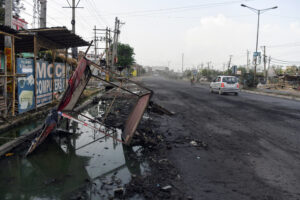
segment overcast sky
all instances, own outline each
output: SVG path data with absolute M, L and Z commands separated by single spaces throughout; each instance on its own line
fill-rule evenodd
M 130 44 L 135 50 L 137 63 L 148 66 L 165 66 L 169 65 L 171 69 L 181 70 L 181 56 L 184 52 L 184 68 L 191 68 L 211 62 L 216 69 L 223 69 L 223 64 L 228 62 L 229 55 L 233 55 L 232 64 L 245 64 L 247 48 L 252 54 L 255 49 L 256 35 L 257 15 L 252 11 L 239 5 L 242 3 L 259 9 L 278 6 L 277 10 L 271 10 L 261 15 L 259 46 L 267 45 L 267 55 L 275 59 L 298 63 L 300 64 L 300 0 L 294 0 L 178 0 L 111 0 L 107 1 L 99 0 L 81 0 L 78 6 L 85 7 L 76 9 L 76 33 L 88 41 L 93 39 L 93 29 L 95 25 L 99 28 L 109 27 L 113 29 L 115 16 L 125 23 L 121 28 L 120 42 Z M 65 26 L 71 29 L 71 9 L 61 8 L 68 5 L 67 0 L 48 0 L 47 21 L 47 26 Z M 27 10 L 21 13 L 21 17 L 27 19 L 31 28 L 33 9 L 33 0 L 22 0 Z M 282 63 L 286 62 L 272 60 L 272 62 Z

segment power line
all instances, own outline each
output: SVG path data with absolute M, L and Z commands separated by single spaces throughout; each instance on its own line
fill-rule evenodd
M 295 47 L 300 46 L 300 42 L 291 42 L 293 43 L 288 43 L 276 45 L 266 46 L 269 48 L 273 48 L 288 47 Z
M 91 15 L 93 12 L 94 17 L 96 18 L 103 23 L 103 25 L 107 26 L 107 25 L 100 15 L 96 9 L 97 5 L 96 7 L 96 4 L 92 5 L 92 3 L 88 1 L 87 2 L 88 4 L 86 5 L 90 6 L 86 8 L 90 11 Z
M 223 6 L 233 4 L 240 3 L 248 0 L 240 0 L 236 1 L 228 1 L 224 2 L 212 3 L 196 5 L 184 6 L 180 7 L 166 8 L 162 9 L 144 10 L 132 11 L 128 12 L 114 13 L 108 14 L 103 16 L 116 15 L 126 15 L 126 16 L 130 15 L 134 15 L 139 16 L 142 14 L 147 14 L 145 13 L 152 14 L 161 14 L 166 13 L 181 12 L 185 11 L 198 9 L 203 8 L 208 8 L 212 7 Z M 137 15 L 138 14 L 140 15 Z

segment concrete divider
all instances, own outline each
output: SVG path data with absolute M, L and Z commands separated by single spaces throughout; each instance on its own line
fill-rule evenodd
M 289 96 L 280 95 L 271 93 L 260 92 L 256 91 L 247 90 L 244 89 L 240 91 L 247 93 L 256 94 L 267 96 L 276 97 L 286 99 L 298 101 L 300 101 L 300 98 L 299 97 Z

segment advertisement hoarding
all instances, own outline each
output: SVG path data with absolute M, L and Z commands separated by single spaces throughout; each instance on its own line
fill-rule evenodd
M 65 67 L 63 63 L 60 63 L 50 64 L 46 61 L 38 61 L 37 64 L 37 106 L 39 107 L 51 102 L 52 100 L 52 86 L 54 86 L 54 92 L 63 92 L 65 88 Z M 52 77 L 54 72 L 54 78 Z
M 34 75 L 33 60 L 31 59 L 17 58 L 17 73 L 20 74 L 25 74 L 28 76 L 24 77 L 19 77 L 17 82 L 18 96 L 18 109 L 19 113 L 23 113 L 26 112 L 35 108 L 34 87 Z
M 52 91 L 52 87 L 54 87 L 53 93 L 58 93 L 56 92 L 62 93 L 65 89 L 65 63 L 57 63 L 53 64 L 43 60 L 37 61 L 36 82 L 37 95 L 36 99 L 37 107 L 40 107 L 47 104 L 52 102 L 53 96 Z M 19 113 L 25 112 L 34 108 L 35 104 L 34 92 L 35 88 L 34 83 L 34 63 L 33 59 L 17 58 L 17 73 L 23 74 L 27 74 L 27 77 L 18 78 L 18 87 Z M 54 77 L 52 76 L 54 72 Z

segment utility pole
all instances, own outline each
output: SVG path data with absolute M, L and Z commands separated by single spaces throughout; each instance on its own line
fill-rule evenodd
M 115 63 L 117 62 L 116 58 L 117 60 L 117 54 L 118 40 L 119 30 L 119 26 L 120 22 L 118 18 L 116 16 L 115 21 L 114 37 L 113 40 L 113 47 L 112 51 L 111 66 L 112 70 L 115 71 Z
M 263 50 L 264 52 L 263 56 L 264 68 L 264 77 L 266 81 L 267 75 L 266 66 L 267 62 L 266 57 L 266 46 L 263 46 Z
M 75 1 L 77 0 L 72 0 L 72 5 L 70 4 L 68 0 L 67 1 L 67 2 L 69 5 L 69 7 L 62 7 L 65 8 L 72 8 L 72 18 L 71 22 L 72 26 L 72 33 L 75 34 L 75 12 L 76 8 L 84 8 L 82 7 L 78 7 L 78 3 L 79 5 L 80 0 L 78 0 L 77 5 Z M 72 48 L 72 56 L 73 58 L 77 58 L 77 48 Z
M 182 72 L 183 74 L 184 62 L 184 53 L 182 53 Z
M 113 42 L 113 47 L 111 61 L 111 68 L 114 72 L 115 68 L 115 64 L 117 61 L 117 55 L 118 43 L 120 32 L 120 25 L 126 24 L 124 22 L 120 22 L 120 21 L 116 16 L 115 21 L 115 26 Z
M 6 116 L 8 111 L 7 105 L 8 101 L 7 87 L 8 83 L 7 77 L 8 71 L 10 74 L 12 70 L 10 68 L 9 70 L 8 63 L 12 64 L 11 63 L 11 53 L 10 55 L 6 55 L 8 59 L 9 58 L 10 58 L 10 62 L 7 58 L 6 63 L 7 63 L 4 67 L 4 75 L 5 73 L 4 82 L 4 102 L 6 106 L 6 110 L 5 111 L 4 116 Z M 12 27 L 12 14 L 13 0 L 5 0 L 5 25 L 9 27 Z M 12 44 L 11 37 L 9 36 L 5 36 L 4 45 L 5 49 L 12 49 Z M 12 78 L 15 79 L 15 77 Z M 14 106 L 14 101 L 13 104 Z M 13 92 L 15 92 L 14 90 Z
M 271 56 L 269 56 L 268 65 L 268 71 L 270 68 Z M 269 74 L 267 72 L 267 83 L 269 83 L 269 79 L 268 78 Z
M 96 60 L 97 54 L 97 31 L 96 33 L 97 30 L 95 25 L 94 27 L 94 59 L 95 63 L 97 59 Z
M 40 22 L 39 26 L 40 28 L 44 28 L 46 27 L 46 23 L 47 9 L 47 0 L 39 0 L 40 4 L 41 4 L 40 8 L 41 8 L 40 18 Z
M 116 70 L 114 69 L 115 59 L 116 51 L 117 45 L 116 47 L 117 39 L 118 29 L 118 25 L 119 21 L 117 17 L 116 16 L 115 21 L 114 35 L 113 40 L 112 54 L 111 61 L 111 69 L 112 71 Z
M 210 63 L 212 62 L 207 62 L 207 68 L 209 71 L 210 67 Z
M 109 34 L 108 33 L 108 28 L 106 28 L 105 37 L 105 49 L 106 57 L 105 55 L 106 59 L 106 67 L 108 67 L 109 61 L 109 42 L 110 38 L 108 38 Z
M 247 62 L 246 69 L 248 73 L 249 71 L 249 55 L 250 53 L 248 49 L 247 51 Z
M 227 72 L 229 75 L 229 71 L 231 64 L 233 54 L 232 56 L 231 54 L 229 59 Z

